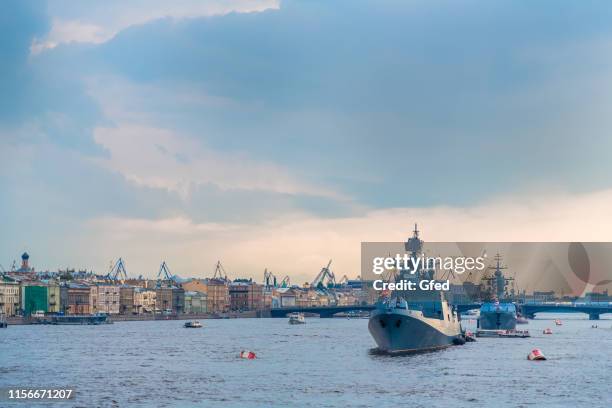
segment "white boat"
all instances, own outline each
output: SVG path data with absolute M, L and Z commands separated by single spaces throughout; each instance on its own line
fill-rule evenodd
M 190 322 L 186 322 L 184 325 L 185 328 L 201 328 L 204 326 L 198 321 L 188 321 Z
M 289 324 L 305 324 L 305 320 L 304 315 L 303 313 L 291 313 L 289 316 Z

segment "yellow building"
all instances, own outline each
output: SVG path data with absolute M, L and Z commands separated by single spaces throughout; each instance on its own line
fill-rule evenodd
M 229 283 L 226 279 L 192 279 L 191 281 L 183 283 L 181 286 L 187 291 L 206 293 L 207 297 L 207 313 L 220 313 L 229 311 L 230 306 Z
M 0 283 L 0 314 L 4 314 L 6 316 L 14 316 L 19 309 L 20 305 L 20 287 L 18 283 L 14 281 L 8 280 L 2 280 Z
M 120 287 L 115 285 L 101 284 L 103 285 L 94 285 L 90 287 L 90 307 L 91 313 L 119 314 L 120 310 Z
M 156 304 L 156 291 L 154 290 L 142 288 L 135 288 L 134 295 L 134 311 L 139 314 L 148 313 L 154 313 Z
M 47 293 L 48 299 L 48 304 L 47 313 L 58 313 L 61 311 L 60 298 L 60 286 L 55 284 L 49 284 Z

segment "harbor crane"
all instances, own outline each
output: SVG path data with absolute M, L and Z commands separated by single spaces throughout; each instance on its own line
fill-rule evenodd
M 227 274 L 220 261 L 218 259 L 218 261 L 215 267 L 215 271 L 212 279 L 216 279 L 227 280 Z
M 166 281 L 170 286 L 174 281 L 175 283 L 175 278 L 171 273 L 167 264 L 165 261 L 162 261 L 159 271 L 157 275 L 157 282 L 156 286 L 161 288 L 162 284 L 162 281 Z
M 330 268 L 332 262 L 331 258 L 327 265 L 328 266 L 323 267 L 319 273 L 312 282 L 310 286 L 313 288 L 321 289 L 325 289 L 328 287 L 332 287 L 336 285 L 335 276 L 331 271 Z
M 280 284 L 280 287 L 285 288 L 290 287 L 291 285 L 290 277 L 287 274 L 283 279 Z
M 106 277 L 108 279 L 113 281 L 122 280 L 127 280 L 128 278 L 127 273 L 124 262 L 123 262 L 122 258 L 119 258 L 116 262 L 111 268 L 109 272 Z
M 264 271 L 264 283 L 266 287 L 277 287 L 277 278 L 272 272 L 267 270 L 267 267 Z

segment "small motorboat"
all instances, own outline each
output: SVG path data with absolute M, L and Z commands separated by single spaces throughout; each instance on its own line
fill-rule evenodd
M 555 322 L 556 325 L 559 326 L 563 325 L 562 321 L 560 319 L 556 319 Z
M 546 360 L 546 358 L 539 349 L 533 349 L 529 354 L 527 357 L 528 360 L 533 361 L 542 360 Z
M 185 328 L 201 328 L 204 326 L 198 321 L 188 321 L 190 322 L 186 322 L 184 325 Z
M 553 334 L 552 330 L 549 328 L 547 328 L 543 330 L 543 334 L 548 335 L 549 335 Z
M 506 338 L 526 338 L 531 337 L 529 331 L 527 330 L 504 330 L 499 333 L 499 337 Z
M 291 313 L 289 316 L 289 324 L 305 324 L 305 320 L 304 315 L 303 313 Z

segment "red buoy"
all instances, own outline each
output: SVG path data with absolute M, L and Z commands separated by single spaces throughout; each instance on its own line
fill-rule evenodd
M 527 357 L 527 359 L 532 361 L 539 360 L 546 360 L 546 358 L 539 349 L 535 349 L 531 351 Z
M 256 358 L 256 354 L 254 352 L 250 351 L 243 350 L 240 354 L 240 358 L 247 359 L 251 360 Z

